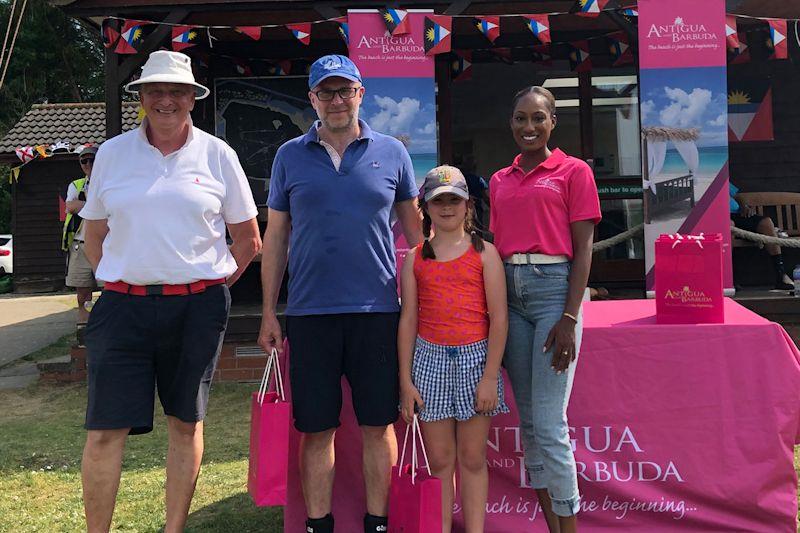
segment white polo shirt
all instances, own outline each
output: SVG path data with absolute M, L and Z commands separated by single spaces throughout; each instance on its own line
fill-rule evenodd
M 103 253 L 95 277 L 104 281 L 124 281 L 134 285 L 179 284 L 227 277 L 236 271 L 237 265 L 226 243 L 226 223 L 237 224 L 256 217 L 257 211 L 246 177 L 234 150 L 221 140 L 192 126 L 185 145 L 177 151 L 165 156 L 147 141 L 145 120 L 140 127 L 112 138 L 100 146 L 93 169 L 91 188 L 80 216 L 87 220 L 107 219 L 109 231 L 103 243 Z

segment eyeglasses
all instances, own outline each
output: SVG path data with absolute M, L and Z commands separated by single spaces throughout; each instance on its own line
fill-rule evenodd
M 79 163 L 82 164 L 93 164 L 94 162 L 94 158 L 81 158 L 83 159 L 79 159 Z
M 335 90 L 321 89 L 313 92 L 320 101 L 329 101 L 333 100 L 335 94 L 337 94 L 343 99 L 350 99 L 354 98 L 361 86 L 356 87 L 345 87 Z

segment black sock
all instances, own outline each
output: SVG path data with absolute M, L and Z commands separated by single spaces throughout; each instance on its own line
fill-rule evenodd
M 783 258 L 782 254 L 772 255 L 771 257 L 774 267 L 776 284 L 783 284 L 783 277 L 785 273 L 784 269 L 784 265 Z
M 314 519 L 308 518 L 306 521 L 306 533 L 333 533 L 334 529 L 334 519 L 331 513 L 329 513 L 322 518 Z
M 380 533 L 388 531 L 388 518 L 383 516 L 377 516 L 366 513 L 364 519 L 364 529 L 365 533 L 374 533 L 378 532 Z

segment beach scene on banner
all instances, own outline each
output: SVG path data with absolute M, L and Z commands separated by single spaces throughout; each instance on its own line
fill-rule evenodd
M 712 68 L 643 69 L 641 77 L 641 113 L 643 152 L 643 181 L 646 234 L 676 233 L 725 166 L 728 159 L 727 87 L 724 67 Z
M 437 165 L 437 142 L 435 92 L 434 78 L 428 77 L 422 78 L 370 78 L 364 80 L 366 91 L 362 105 L 361 116 L 373 130 L 396 137 L 405 145 L 412 159 L 417 184 L 421 185 L 426 172 Z

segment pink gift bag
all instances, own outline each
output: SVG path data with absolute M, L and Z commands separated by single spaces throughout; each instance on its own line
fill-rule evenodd
M 697 235 L 664 234 L 660 236 L 655 242 L 655 282 L 657 323 L 669 324 L 724 323 L 723 285 L 722 238 L 721 234 Z
M 440 533 L 442 529 L 442 489 L 441 480 L 432 476 L 428 463 L 418 419 L 415 414 L 411 425 L 407 425 L 399 465 L 392 468 L 389 502 L 388 533 Z M 417 455 L 417 438 L 418 436 L 425 463 L 424 469 L 420 468 Z M 410 430 L 412 435 L 410 464 L 404 463 Z
M 252 394 L 249 468 L 248 473 L 248 491 L 256 506 L 286 505 L 287 486 L 289 451 L 289 435 L 291 412 L 290 404 L 285 398 L 279 358 L 277 350 L 273 348 L 266 365 L 259 391 Z M 275 392 L 268 392 L 270 381 L 274 374 Z

